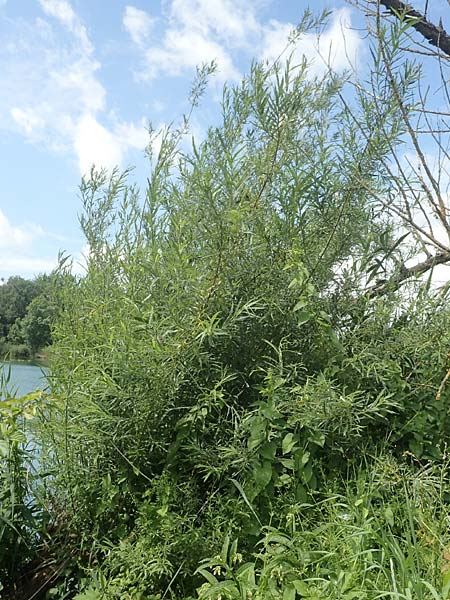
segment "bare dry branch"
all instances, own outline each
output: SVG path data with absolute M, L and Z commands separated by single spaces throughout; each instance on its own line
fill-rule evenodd
M 409 5 L 399 0 L 380 0 L 380 4 L 390 11 L 394 16 L 402 18 L 406 20 L 411 20 L 412 27 L 427 39 L 429 43 L 438 48 L 450 57 L 450 36 L 443 28 L 441 22 L 437 26 L 426 19 L 426 17 Z
M 391 277 L 386 281 L 377 284 L 368 290 L 367 295 L 370 297 L 378 296 L 382 295 L 389 290 L 397 290 L 403 282 L 414 277 L 418 277 L 429 271 L 436 266 L 450 262 L 450 252 L 441 252 L 443 253 L 438 253 L 422 262 L 416 264 L 410 267 L 402 265 L 396 274 Z

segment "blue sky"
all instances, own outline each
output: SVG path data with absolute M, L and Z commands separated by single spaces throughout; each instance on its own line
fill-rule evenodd
M 0 278 L 18 274 L 28 277 L 53 269 L 60 248 L 78 258 L 85 244 L 78 224 L 80 205 L 78 190 L 81 176 L 93 164 L 107 167 L 136 165 L 135 175 L 138 183 L 145 181 L 147 166 L 143 150 L 148 141 L 147 126 L 149 122 L 159 128 L 187 111 L 187 94 L 198 63 L 216 58 L 219 68 L 207 97 L 193 118 L 193 133 L 200 138 L 217 113 L 221 87 L 225 81 L 238 81 L 253 59 L 274 59 L 285 46 L 288 33 L 299 21 L 308 3 L 296 0 L 108 0 L 0 0 L 0 178 Z M 325 54 L 331 45 L 335 69 L 346 67 L 346 55 L 361 57 L 365 51 L 361 32 L 349 27 L 362 24 L 361 16 L 345 2 L 313 2 L 314 9 L 331 8 L 334 12 L 321 43 Z M 300 44 L 298 51 L 313 58 L 317 39 L 311 35 Z

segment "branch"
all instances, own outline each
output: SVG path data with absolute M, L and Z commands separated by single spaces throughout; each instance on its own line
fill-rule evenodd
M 410 267 L 407 267 L 403 264 L 397 273 L 387 280 L 377 284 L 369 289 L 367 292 L 368 297 L 380 296 L 389 290 L 393 291 L 397 290 L 404 281 L 413 277 L 420 276 L 436 266 L 441 264 L 450 263 L 450 251 L 440 252 L 435 255 L 428 258 L 424 261 L 416 264 Z
M 437 26 L 427 20 L 426 17 L 409 5 L 399 0 L 379 0 L 381 5 L 388 9 L 394 16 L 412 20 L 411 26 L 429 41 L 428 42 L 441 50 L 450 57 L 450 37 L 442 26 L 442 22 Z

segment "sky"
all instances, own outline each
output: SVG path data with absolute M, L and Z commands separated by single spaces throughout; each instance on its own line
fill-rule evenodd
M 15 275 L 30 277 L 55 267 L 59 250 L 72 255 L 78 264 L 86 248 L 79 225 L 81 206 L 78 188 L 82 177 L 93 165 L 109 168 L 135 166 L 134 179 L 143 189 L 149 168 L 144 150 L 148 142 L 148 123 L 158 128 L 177 119 L 188 110 L 187 96 L 198 64 L 215 59 L 219 67 L 207 96 L 192 120 L 192 131 L 199 140 L 218 113 L 221 88 L 225 82 L 238 82 L 254 59 L 275 59 L 285 47 L 289 33 L 299 21 L 308 4 L 299 0 L 0 0 L 0 279 Z M 364 58 L 365 48 L 362 16 L 344 0 L 329 1 L 315 0 L 311 5 L 318 11 L 329 7 L 333 12 L 321 41 L 321 53 L 331 55 L 335 70 L 345 69 L 349 57 L 356 63 Z M 316 54 L 316 37 L 310 33 L 301 43 L 298 51 L 313 59 Z

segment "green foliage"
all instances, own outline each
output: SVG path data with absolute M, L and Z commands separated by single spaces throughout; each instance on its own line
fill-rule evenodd
M 56 311 L 56 307 L 52 300 L 47 297 L 40 295 L 29 304 L 26 315 L 22 322 L 23 334 L 25 339 L 33 354 L 40 348 L 51 345 L 52 340 L 51 335 L 51 327 L 54 317 Z
M 7 337 L 10 327 L 15 323 L 17 319 L 21 319 L 25 316 L 28 305 L 38 293 L 38 283 L 24 279 L 20 277 L 10 277 L 7 282 L 0 286 L 0 322 L 2 330 L 0 335 Z
M 57 310 L 54 298 L 54 291 L 59 285 L 56 275 L 42 275 L 32 280 L 26 280 L 20 277 L 10 277 L 7 282 L 0 286 L 0 352 L 4 355 L 9 354 L 10 358 L 23 359 L 32 358 L 40 348 L 51 345 L 51 326 Z
M 394 284 L 375 294 L 372 283 L 395 274 L 399 263 L 413 251 L 382 206 L 392 192 L 389 163 L 394 148 L 402 143 L 404 111 L 413 110 L 412 91 L 419 71 L 410 66 L 394 68 L 395 91 L 385 83 L 388 76 L 375 53 L 374 91 L 384 102 L 375 106 L 368 96 L 346 99 L 345 76 L 314 77 L 306 64 L 254 65 L 241 85 L 224 88 L 221 124 L 210 128 L 204 141 L 187 149 L 181 141 L 189 123 L 187 117 L 178 130 L 166 130 L 143 197 L 126 172 L 93 172 L 80 186 L 84 209 L 81 224 L 90 248 L 86 276 L 75 280 L 62 263 L 54 288 L 59 309 L 53 333 L 52 392 L 59 401 L 41 416 L 42 463 L 53 476 L 48 492 L 63 531 L 79 549 L 77 569 L 84 573 L 77 598 L 186 598 L 198 593 L 200 598 L 359 598 L 439 598 L 448 596 L 437 557 L 446 544 L 447 480 L 439 469 L 449 432 L 446 376 L 450 326 L 447 296 L 413 282 L 414 304 L 407 291 Z M 35 299 L 23 324 L 28 338 L 48 325 L 48 305 Z M 194 105 L 212 67 L 203 67 L 193 88 Z
M 8 333 L 8 340 L 11 344 L 16 345 L 21 345 L 25 344 L 26 338 L 23 329 L 23 324 L 22 319 L 18 318 L 10 327 Z
M 440 470 L 427 467 L 419 471 L 401 466 L 389 456 L 381 456 L 375 464 L 370 464 L 370 474 L 361 471 L 356 482 L 338 486 L 339 491 L 328 490 L 325 496 L 301 511 L 294 507 L 287 517 L 285 529 L 265 528 L 257 549 L 250 561 L 243 563 L 243 557 L 238 551 L 238 542 L 226 537 L 222 550 L 217 556 L 204 560 L 198 570 L 206 581 L 198 590 L 200 600 L 244 600 L 248 598 L 278 600 L 295 599 L 322 600 L 345 600 L 389 597 L 393 598 L 448 599 L 449 585 L 446 548 L 449 542 L 446 521 L 447 508 L 441 496 L 443 488 L 448 489 L 448 480 L 443 487 L 442 477 L 446 477 L 446 464 Z
M 11 345 L 7 344 L 4 348 L 4 351 L 8 358 L 12 360 L 28 360 L 32 358 L 32 355 L 29 346 L 25 344 L 21 344 Z
M 37 392 L 21 398 L 7 398 L 0 401 L 0 590 L 12 582 L 14 576 L 35 556 L 37 534 L 42 530 L 43 512 L 35 501 L 34 492 L 37 477 L 33 455 L 34 448 L 30 440 L 30 430 L 29 422 L 35 417 L 43 393 Z M 7 384 L 7 374 L 3 371 L 0 389 L 4 392 Z

